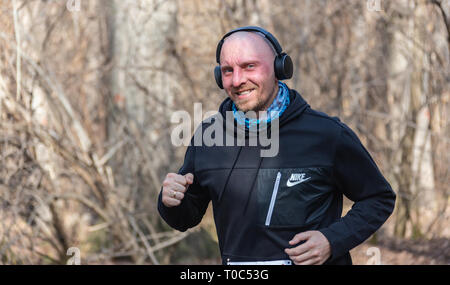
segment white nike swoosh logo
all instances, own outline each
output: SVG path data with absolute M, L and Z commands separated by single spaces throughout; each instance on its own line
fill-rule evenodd
M 306 181 L 310 179 L 312 177 L 307 177 L 309 178 L 298 180 L 299 181 L 294 181 L 288 180 L 286 185 L 289 187 L 291 187 Z

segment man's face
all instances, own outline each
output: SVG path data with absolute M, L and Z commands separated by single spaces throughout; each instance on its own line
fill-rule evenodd
M 273 66 L 275 55 L 268 43 L 260 36 L 256 34 L 247 32 L 239 32 L 229 36 L 225 41 L 222 47 L 220 61 L 222 74 L 223 86 L 229 97 L 236 105 L 239 110 L 246 112 L 251 110 L 256 112 L 265 110 L 269 107 L 278 91 L 278 85 Z

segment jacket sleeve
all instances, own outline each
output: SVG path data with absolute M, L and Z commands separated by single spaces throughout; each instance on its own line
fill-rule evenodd
M 354 202 L 351 210 L 343 217 L 326 228 L 320 230 L 330 242 L 331 248 L 331 259 L 337 258 L 341 256 L 363 242 L 373 234 L 386 221 L 393 211 L 395 203 L 396 196 L 389 184 L 380 172 L 375 163 L 354 132 L 344 125 L 337 141 L 334 160 L 333 173 L 337 188 L 341 192 L 348 198 Z
M 184 231 L 199 224 L 206 211 L 210 200 L 209 191 L 201 187 L 198 180 L 198 176 L 196 175 L 194 166 L 195 154 L 195 148 L 191 140 L 191 144 L 188 148 L 185 155 L 184 163 L 177 174 L 184 175 L 191 172 L 194 176 L 193 184 L 190 184 L 180 205 L 175 207 L 166 207 L 162 202 L 162 187 L 158 199 L 158 210 L 162 218 L 172 227 L 180 231 Z

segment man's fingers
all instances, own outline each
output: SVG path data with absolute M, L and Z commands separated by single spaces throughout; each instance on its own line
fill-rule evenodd
M 311 258 L 304 261 L 300 262 L 294 262 L 294 264 L 299 265 L 320 265 L 321 263 L 320 264 L 320 259 L 318 258 Z
M 185 195 L 184 195 L 189 185 L 193 183 L 194 178 L 193 174 L 189 173 L 183 176 L 175 173 L 168 173 L 166 178 L 163 182 L 163 186 L 162 199 L 163 204 L 168 207 L 174 207 L 180 205 Z
M 174 197 L 171 197 L 181 201 L 184 197 L 184 193 L 176 191 L 174 195 L 171 195 Z
M 290 241 L 289 242 L 290 245 L 294 245 L 299 243 L 301 241 L 309 239 L 311 235 L 311 232 L 307 231 L 308 232 L 303 232 L 298 234 L 294 236 L 294 238 Z
M 290 256 L 291 259 L 297 264 L 301 264 L 305 262 L 307 262 L 311 260 L 317 261 L 317 259 L 320 259 L 320 252 L 317 250 L 309 250 L 304 253 L 296 256 Z
M 302 241 L 306 241 L 306 242 L 296 247 L 292 248 L 285 249 L 285 252 L 290 256 L 297 256 L 301 255 L 305 253 L 313 247 L 314 245 L 308 242 L 308 240 L 311 236 L 312 233 L 309 231 L 305 232 L 303 232 L 296 235 L 294 237 L 289 243 L 291 245 L 295 245 L 301 242 Z
M 193 183 L 194 179 L 194 175 L 190 173 L 188 173 L 184 176 L 185 178 L 188 185 L 189 183 L 189 185 Z
M 181 200 L 179 200 L 174 198 L 168 197 L 164 197 L 162 201 L 165 206 L 168 207 L 175 207 L 180 205 L 181 204 Z
M 296 264 L 301 265 L 306 265 L 321 264 L 325 262 L 330 255 L 330 246 L 328 241 L 322 233 L 318 231 L 310 231 L 302 233 L 295 236 L 289 243 L 293 244 L 299 241 L 305 240 L 307 241 L 293 248 L 289 248 L 285 249 L 286 254 L 288 254 L 290 259 Z
M 189 173 L 188 173 L 185 175 L 181 175 L 173 173 L 169 173 L 167 177 L 169 181 L 171 180 L 183 186 L 187 186 L 193 183 L 194 178 L 193 174 Z
M 168 183 L 175 182 L 181 185 L 186 186 L 192 184 L 194 180 L 194 176 L 192 173 L 188 173 L 184 175 L 182 175 L 174 173 L 168 173 L 164 182 Z
M 180 191 L 178 191 L 171 189 L 163 189 L 163 196 L 166 196 L 170 198 L 181 200 L 184 198 L 184 192 Z
M 287 253 L 290 257 L 294 256 L 298 256 L 303 254 L 309 251 L 312 247 L 309 243 L 306 242 L 298 246 L 293 248 L 289 248 L 285 249 L 286 255 Z
M 182 185 L 178 183 L 172 183 L 169 188 L 168 186 L 167 189 L 172 190 L 183 193 L 186 192 L 187 187 Z
M 176 174 L 173 175 L 169 177 L 172 178 L 173 181 L 181 185 L 186 186 L 188 184 L 186 180 L 185 176 L 180 175 Z

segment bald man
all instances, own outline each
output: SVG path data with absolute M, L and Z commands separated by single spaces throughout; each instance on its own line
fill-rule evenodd
M 212 202 L 221 255 L 223 264 L 295 264 L 299 265 L 328 264 L 352 264 L 349 250 L 363 242 L 381 226 L 393 211 L 395 200 L 395 194 L 378 169 L 375 163 L 354 133 L 338 119 L 311 109 L 299 93 L 292 89 L 278 79 L 274 70 L 274 60 L 277 55 L 276 47 L 259 31 L 238 31 L 227 36 L 219 50 L 221 82 L 228 96 L 219 108 L 219 115 L 224 118 L 230 114 L 234 120 L 231 126 L 224 123 L 220 125 L 224 134 L 236 136 L 239 125 L 246 130 L 245 145 L 208 146 L 191 143 L 186 152 L 184 163 L 178 173 L 167 173 L 159 196 L 158 207 L 161 216 L 173 228 L 184 231 L 199 224 L 211 200 Z M 255 147 L 248 144 L 253 126 L 259 130 L 268 130 L 274 124 L 280 127 L 277 133 L 271 132 L 279 141 L 279 151 L 275 157 L 262 157 L 259 152 L 264 146 L 258 143 Z M 346 216 L 341 218 L 343 195 L 356 202 Z M 215 120 L 203 123 L 199 131 L 205 131 Z
M 273 64 L 276 55 L 274 51 L 259 34 L 248 32 L 237 32 L 227 37 L 222 47 L 220 64 L 222 73 L 223 86 L 229 97 L 234 103 L 238 109 L 244 112 L 253 111 L 257 113 L 268 109 L 278 92 L 278 81 L 275 76 Z

